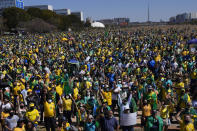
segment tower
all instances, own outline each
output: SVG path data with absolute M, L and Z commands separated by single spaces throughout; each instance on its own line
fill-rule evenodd
M 148 2 L 148 21 L 146 22 L 150 22 L 150 9 L 149 0 Z

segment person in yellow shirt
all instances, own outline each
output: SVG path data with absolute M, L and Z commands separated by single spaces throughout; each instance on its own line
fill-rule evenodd
M 179 102 L 181 93 L 181 88 L 182 90 L 185 86 L 185 84 L 183 83 L 181 78 L 179 78 L 176 80 L 177 82 L 175 86 L 177 98 L 178 103 Z
M 61 84 L 60 83 L 57 87 L 56 85 L 56 92 L 60 97 L 63 93 L 63 89 Z
M 143 117 L 147 117 L 151 116 L 151 109 L 152 111 L 151 106 L 146 99 L 145 101 L 144 99 L 144 105 L 142 109 L 142 115 Z
M 85 83 L 86 88 L 84 89 L 90 89 L 92 87 L 92 83 L 88 81 L 85 79 L 86 80 Z
M 62 98 L 63 102 L 63 113 L 64 117 L 66 117 L 67 118 L 69 123 L 73 122 L 71 121 L 72 111 L 72 100 L 69 95 L 66 95 L 65 98 Z
M 26 113 L 25 115 L 27 120 L 33 122 L 35 126 L 36 127 L 38 123 L 38 120 L 40 116 L 39 117 L 39 113 L 37 109 L 35 109 L 35 107 L 34 103 L 30 103 L 29 108 L 29 109 Z
M 151 106 L 146 99 L 145 101 L 144 99 L 144 103 L 142 104 L 144 104 L 142 108 L 142 117 L 141 122 L 142 120 L 141 125 L 144 126 L 145 126 L 146 120 L 150 115 L 151 117 L 151 113 L 152 109 Z
M 105 88 L 103 89 L 105 90 L 101 90 L 102 96 L 103 94 L 104 99 L 108 100 L 107 101 L 108 106 L 111 106 L 112 104 L 112 93 L 107 84 Z
M 1 113 L 1 121 L 2 131 L 5 127 L 5 120 L 9 115 L 9 110 L 5 108 Z
M 25 131 L 25 129 L 24 125 L 25 125 L 23 120 L 19 120 L 17 123 L 17 127 L 15 127 L 13 131 Z
M 181 92 L 180 99 L 178 105 L 178 106 L 180 109 L 185 108 L 186 108 L 187 104 L 191 102 L 191 99 L 189 93 L 189 88 L 185 88 L 187 89 L 182 89 Z
M 163 104 L 162 105 L 160 109 L 160 115 L 163 120 L 164 127 L 164 131 L 167 131 L 168 130 L 168 126 L 171 124 L 170 119 L 170 111 L 172 107 L 171 105 L 168 105 L 166 101 L 161 103 Z
M 184 119 L 183 121 L 180 117 L 180 114 L 182 113 L 184 109 L 181 110 L 181 111 L 180 110 L 176 116 L 177 121 L 180 123 L 180 127 L 181 127 L 180 131 L 195 131 L 194 124 L 192 123 L 191 116 L 190 115 L 186 115 L 185 114 Z
M 64 116 L 62 119 L 62 121 L 59 126 L 57 130 L 60 131 L 69 131 L 71 127 L 69 122 L 68 121 Z
M 74 100 L 78 100 L 77 99 L 79 92 L 78 88 L 77 87 L 77 83 L 75 83 L 73 91 L 73 94 Z
M 17 100 L 20 95 L 21 89 L 21 83 L 19 82 L 15 82 L 14 84 L 15 86 L 13 90 L 14 96 L 14 106 L 15 108 L 17 104 Z
M 54 102 L 53 102 L 51 97 L 48 98 L 46 102 L 46 95 L 45 93 L 44 100 L 44 114 L 45 126 L 47 131 L 50 131 L 51 128 L 51 131 L 55 131 L 56 125 L 56 119 L 55 121 L 56 113 L 55 106 Z

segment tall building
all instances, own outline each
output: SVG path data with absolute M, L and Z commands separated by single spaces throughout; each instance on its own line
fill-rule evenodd
M 0 0 L 0 9 L 3 9 L 11 7 L 15 7 L 19 8 L 24 9 L 24 0 Z
M 27 10 L 30 8 L 38 8 L 42 10 L 49 10 L 53 11 L 53 6 L 51 5 L 35 5 L 31 6 L 26 6 L 24 7 L 26 11 Z
M 56 12 L 54 13 L 61 15 L 70 15 L 71 14 L 71 10 L 69 9 L 58 9 L 53 11 Z
M 84 21 L 83 12 L 79 11 L 81 12 L 72 12 L 71 15 L 75 15 L 79 18 L 80 18 L 81 21 Z

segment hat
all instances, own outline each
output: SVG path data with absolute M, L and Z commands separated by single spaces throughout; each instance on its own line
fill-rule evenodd
M 124 84 L 123 87 L 124 88 L 128 87 L 128 85 L 126 84 Z
M 107 100 L 105 99 L 104 98 L 103 103 L 107 103 Z
M 149 84 L 148 89 L 153 89 L 151 85 L 150 86 Z
M 32 103 L 28 106 L 30 107 L 34 107 L 34 103 Z
M 66 121 L 67 120 L 66 117 L 62 117 L 62 121 Z
M 127 106 L 123 109 L 125 110 L 129 110 L 130 109 L 129 106 Z
M 93 116 L 91 115 L 90 114 L 88 118 L 90 119 L 93 119 Z

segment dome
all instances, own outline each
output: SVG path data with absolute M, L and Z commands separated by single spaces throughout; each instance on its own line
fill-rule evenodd
M 105 28 L 105 25 L 103 23 L 99 22 L 94 22 L 90 25 L 93 27 L 98 28 Z

